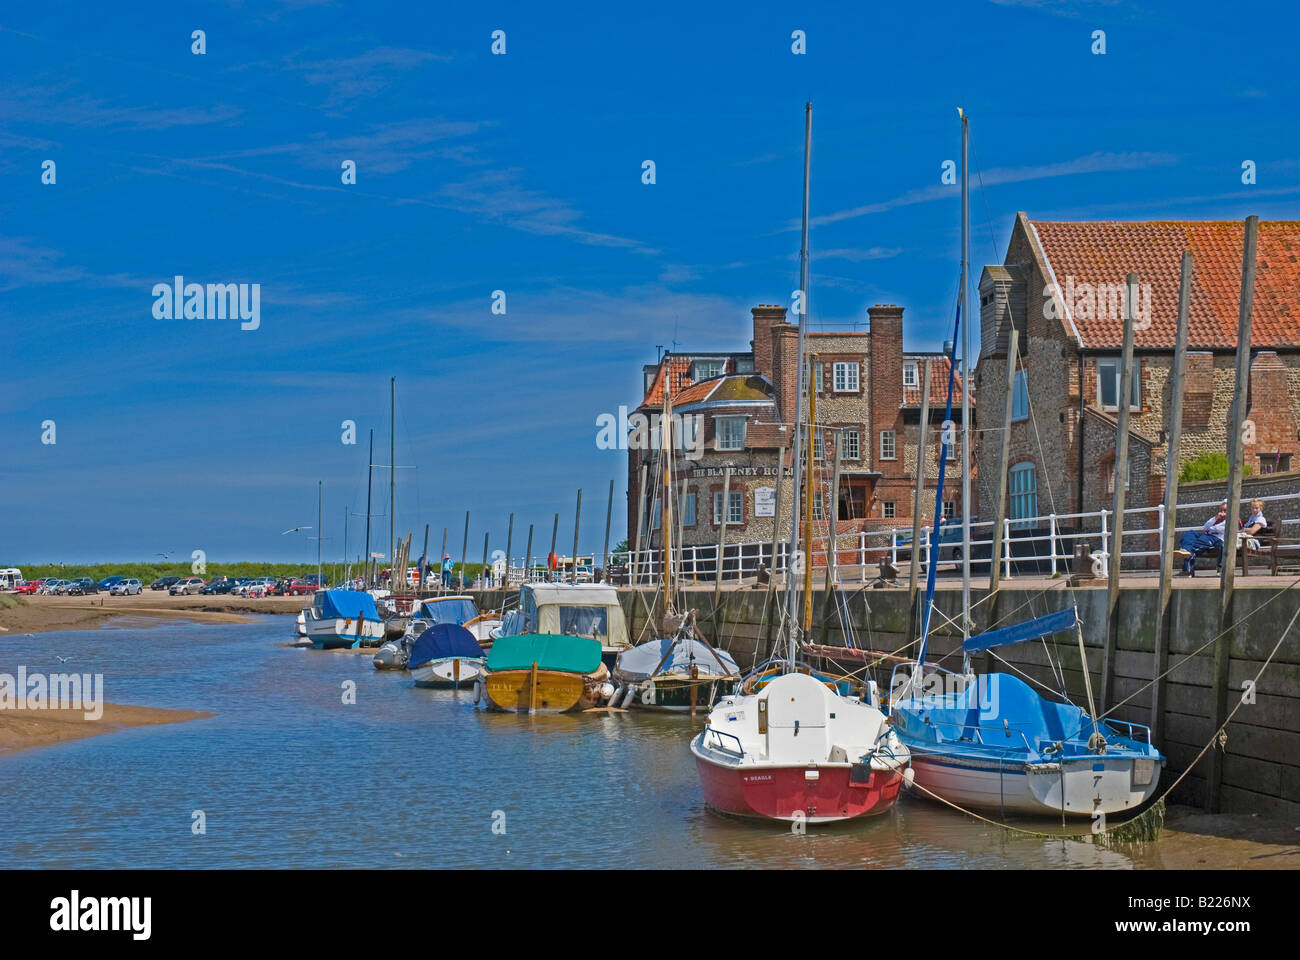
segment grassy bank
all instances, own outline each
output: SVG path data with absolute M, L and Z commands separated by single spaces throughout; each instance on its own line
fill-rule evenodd
M 159 578 L 169 576 L 185 577 L 200 576 L 207 580 L 222 576 L 235 577 L 256 577 L 260 576 L 293 577 L 316 573 L 315 564 L 289 563 L 264 563 L 252 561 L 227 563 L 208 562 L 203 573 L 194 573 L 189 562 L 169 563 L 121 563 L 70 565 L 48 564 L 12 564 L 22 570 L 25 579 L 31 580 L 53 578 L 72 580 L 89 576 L 97 582 L 109 576 L 136 577 L 146 585 Z M 340 563 L 327 563 L 322 566 L 324 574 L 330 583 L 339 583 L 347 569 Z M 466 563 L 466 581 L 477 577 L 482 569 L 481 563 Z M 364 568 L 354 563 L 352 570 L 354 577 Z M 460 565 L 456 563 L 453 577 L 458 577 Z

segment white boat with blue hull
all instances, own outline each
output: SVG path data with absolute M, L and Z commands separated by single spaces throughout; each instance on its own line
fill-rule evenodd
M 304 612 L 306 633 L 315 649 L 354 649 L 363 644 L 377 643 L 384 635 L 385 625 L 375 606 L 374 599 L 368 593 L 341 589 L 317 591 L 312 606 Z
M 1105 720 L 1095 723 L 1080 707 L 1043 698 L 1015 675 L 1003 673 L 963 676 L 928 666 L 924 688 L 948 687 L 950 692 L 916 693 L 911 676 L 897 676 L 911 664 L 895 669 L 896 688 L 905 694 L 892 705 L 893 727 L 911 752 L 915 781 L 927 793 L 966 808 L 1011 815 L 1089 817 L 1134 811 L 1153 796 L 1165 758 L 1151 745 L 1149 730 L 1144 726 Z

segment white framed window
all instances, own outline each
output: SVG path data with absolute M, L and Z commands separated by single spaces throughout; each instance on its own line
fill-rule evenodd
M 692 366 L 692 379 L 697 382 L 721 376 L 725 373 L 726 361 L 721 359 L 710 359 L 708 360 L 695 360 Z
M 1023 462 L 1012 467 L 1009 474 L 1010 486 L 1009 513 L 1013 529 L 1031 528 L 1035 525 L 1033 521 L 1028 519 L 1038 516 L 1036 474 L 1035 465 L 1031 462 Z
M 824 459 L 825 453 L 825 444 L 822 434 L 819 432 L 814 435 L 813 441 L 814 459 L 819 461 Z
M 918 364 L 914 362 L 906 362 L 903 368 L 903 383 L 905 387 L 915 387 L 919 386 L 919 375 Z
M 812 365 L 814 386 L 814 392 L 819 394 L 823 392 L 824 388 L 823 382 L 824 376 L 824 365 L 820 363 L 815 363 Z
M 743 519 L 743 491 L 731 490 L 728 494 L 728 510 L 727 521 L 728 525 L 736 525 L 741 523 Z M 722 514 L 722 491 L 714 492 L 713 499 L 714 525 L 720 525 Z
M 651 512 L 651 530 L 659 530 L 661 522 L 660 510 L 661 502 L 657 496 L 653 502 Z
M 1012 417 L 1013 422 L 1027 419 L 1029 415 L 1029 402 L 1027 386 L 1027 372 L 1022 368 L 1015 371 L 1013 384 Z
M 950 520 L 956 516 L 956 504 L 955 500 L 944 500 L 942 503 L 942 519 L 946 521 Z
M 833 388 L 835 392 L 857 392 L 859 388 L 859 362 L 836 362 L 833 366 Z
M 746 417 L 742 416 L 715 417 L 716 436 L 715 441 L 715 448 L 720 451 L 733 450 L 743 450 L 745 445 L 746 431 Z
M 825 521 L 824 494 L 820 491 L 816 491 L 813 496 L 812 503 L 812 521 Z
M 880 458 L 883 460 L 897 460 L 896 432 L 892 430 L 882 430 L 880 433 Z
M 886 519 L 892 519 L 896 518 L 896 501 L 882 501 L 882 516 Z
M 848 429 L 841 432 L 842 442 L 842 449 L 841 453 L 842 459 L 853 460 L 857 460 L 861 458 L 860 442 L 860 431 L 856 429 Z
M 1117 398 L 1119 394 L 1122 369 L 1122 358 L 1118 357 L 1098 358 L 1097 368 L 1098 404 L 1104 410 L 1117 410 Z M 1140 359 L 1134 356 L 1131 383 L 1130 409 L 1136 410 L 1141 408 L 1141 392 Z
M 694 526 L 696 522 L 696 492 L 688 492 L 682 498 L 682 505 L 681 509 L 683 526 Z

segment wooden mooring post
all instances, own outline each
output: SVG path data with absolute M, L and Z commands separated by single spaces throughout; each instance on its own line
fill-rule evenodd
M 615 481 L 611 479 L 609 489 L 602 560 L 602 579 L 608 583 L 609 541 L 612 514 L 612 507 Z
M 1110 701 L 1112 693 L 1117 633 L 1119 628 L 1119 599 L 1122 547 L 1128 475 L 1128 444 L 1131 413 L 1132 369 L 1135 329 L 1135 310 L 1139 289 L 1139 278 L 1134 272 L 1126 276 L 1124 304 L 1124 327 L 1120 379 L 1117 398 L 1117 432 L 1114 468 L 1113 522 L 1112 539 L 1107 558 L 1108 580 L 1107 603 L 1107 625 L 1103 645 L 1100 688 L 1097 705 L 1098 713 L 1104 713 Z M 1088 671 L 1086 660 L 1081 665 L 1081 670 Z
M 1192 251 L 1184 251 L 1181 259 L 1180 282 L 1175 349 L 1170 384 L 1170 405 L 1162 536 L 1160 544 L 1161 571 L 1153 638 L 1153 678 L 1150 724 L 1153 743 L 1163 744 L 1165 739 L 1166 682 L 1163 675 L 1168 666 L 1168 655 L 1172 631 L 1171 605 L 1174 549 L 1177 542 L 1176 529 L 1179 476 L 1179 451 L 1181 444 L 1183 402 L 1191 293 L 1194 265 Z
M 576 584 L 578 581 L 578 551 L 580 520 L 582 497 L 582 491 L 580 487 L 577 492 L 577 500 L 575 510 L 575 518 L 573 548 L 572 563 L 572 583 Z
M 1226 722 L 1228 707 L 1228 689 L 1231 649 L 1236 631 L 1232 629 L 1234 614 L 1235 567 L 1237 554 L 1237 523 L 1240 513 L 1243 449 L 1242 434 L 1245 420 L 1249 375 L 1258 227 L 1258 217 L 1253 215 L 1245 219 L 1242 274 L 1234 388 L 1228 437 L 1229 470 L 1227 496 L 1228 511 L 1225 521 L 1221 582 L 1220 629 L 1215 645 L 1211 690 L 1213 708 L 1211 730 L 1216 731 Z M 1224 749 L 1216 744 L 1209 752 L 1206 791 L 1206 811 L 1218 814 L 1221 804 Z
M 916 639 L 918 581 L 920 568 L 920 541 L 923 524 L 923 504 L 926 468 L 928 463 L 930 393 L 932 365 L 928 359 L 924 362 L 921 413 L 919 426 L 913 504 L 913 517 L 911 539 L 911 555 L 909 579 L 909 603 L 907 632 L 904 638 L 909 643 Z M 865 569 L 861 576 L 865 581 Z
M 462 558 L 459 575 L 459 589 L 462 593 L 464 589 L 465 566 L 467 559 L 468 536 L 470 513 L 466 512 L 462 554 Z

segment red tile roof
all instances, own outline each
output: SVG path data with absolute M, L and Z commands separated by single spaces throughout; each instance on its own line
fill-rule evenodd
M 1135 347 L 1172 349 L 1175 339 L 1180 263 L 1182 251 L 1190 248 L 1195 258 L 1188 343 L 1192 348 L 1235 347 L 1237 336 L 1244 230 L 1242 221 L 1062 222 L 1031 221 L 1040 246 L 1063 294 L 1070 276 L 1075 284 L 1123 284 L 1127 273 L 1137 273 L 1140 284 L 1151 284 L 1150 327 L 1135 331 Z M 1300 221 L 1260 221 L 1259 228 L 1256 283 L 1251 341 L 1255 347 L 1300 346 Z M 1122 318 L 1089 318 L 1073 317 L 1083 347 L 1120 349 L 1123 332 Z M 1030 310 L 1040 303 L 1040 291 L 1029 291 Z
M 918 366 L 917 376 L 918 386 L 903 386 L 903 406 L 920 407 L 922 400 L 922 387 L 924 383 L 924 363 L 927 359 L 931 361 L 930 401 L 932 406 L 945 404 L 947 396 L 950 362 L 947 356 L 918 356 L 904 355 L 904 363 L 916 362 Z M 954 407 L 960 405 L 962 380 L 959 368 L 954 383 L 953 399 Z M 975 396 L 971 395 L 972 406 L 975 402 Z
M 655 377 L 643 401 L 643 406 L 662 407 L 664 400 L 664 384 L 666 375 L 670 377 L 673 387 L 674 403 L 682 388 L 679 384 L 689 384 L 692 359 L 688 356 L 677 356 L 669 354 L 666 362 L 661 362 L 656 372 Z

